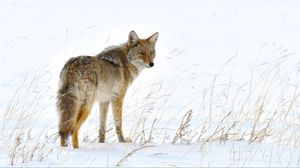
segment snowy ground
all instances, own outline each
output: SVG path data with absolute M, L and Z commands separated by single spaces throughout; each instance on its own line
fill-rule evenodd
M 168 166 L 173 167 L 188 166 L 300 166 L 300 93 L 299 89 L 300 79 L 300 30 L 300 2 L 294 0 L 220 1 L 179 0 L 165 1 L 154 0 L 150 1 L 117 1 L 98 1 L 94 0 L 76 1 L 0 0 L 0 18 L 1 22 L 0 43 L 0 166 L 139 166 L 149 167 Z M 140 37 L 146 37 L 158 31 L 160 35 L 157 44 L 157 55 L 154 68 L 145 69 L 129 90 L 124 104 L 124 127 L 125 135 L 132 139 L 134 143 L 122 144 L 117 142 L 111 115 L 109 113 L 106 144 L 97 143 L 98 119 L 98 108 L 96 104 L 91 114 L 80 130 L 80 148 L 75 150 L 71 147 L 65 148 L 59 147 L 57 131 L 57 115 L 55 107 L 56 95 L 59 73 L 64 63 L 71 57 L 79 55 L 93 55 L 99 53 L 105 47 L 125 42 L 130 30 L 135 30 Z

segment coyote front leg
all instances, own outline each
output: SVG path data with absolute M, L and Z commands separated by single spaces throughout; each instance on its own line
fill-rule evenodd
M 100 115 L 99 121 L 100 119 L 99 137 L 99 142 L 102 143 L 105 141 L 106 125 L 107 114 L 109 106 L 109 102 L 104 102 L 106 103 L 100 103 L 100 113 L 99 117 Z
M 122 128 L 122 109 L 124 96 L 121 96 L 116 98 L 112 101 L 113 113 L 114 119 L 116 130 L 116 131 L 118 138 L 119 142 L 131 142 L 131 140 L 127 139 L 125 140 L 123 135 Z

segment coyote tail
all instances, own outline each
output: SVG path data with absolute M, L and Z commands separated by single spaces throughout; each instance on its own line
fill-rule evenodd
M 73 85 L 69 84 L 64 84 L 58 92 L 58 100 L 57 104 L 58 110 L 61 114 L 60 113 L 59 128 L 59 133 L 62 138 L 62 145 L 65 146 L 65 141 L 72 132 L 75 126 L 77 114 L 79 110 L 79 102 L 78 98 L 75 93 L 75 88 Z

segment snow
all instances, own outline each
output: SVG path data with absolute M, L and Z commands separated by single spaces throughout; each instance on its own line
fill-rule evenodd
M 0 166 L 47 166 L 73 167 L 78 166 L 101 166 L 156 167 L 163 166 L 172 167 L 227 166 L 232 167 L 289 166 L 300 167 L 299 132 L 300 126 L 299 76 L 300 68 L 299 54 L 300 34 L 300 2 L 292 0 L 266 0 L 226 1 L 182 0 L 122 1 L 118 0 L 104 1 L 89 0 L 85 1 L 76 1 L 0 0 L 0 18 L 1 22 L 0 47 Z M 123 122 L 125 136 L 132 139 L 133 143 L 118 143 L 110 113 L 108 117 L 108 129 L 106 143 L 100 145 L 97 139 L 99 119 L 98 114 L 99 106 L 95 105 L 89 117 L 79 132 L 79 149 L 59 147 L 57 131 L 57 114 L 55 106 L 59 72 L 66 61 L 71 57 L 79 55 L 95 55 L 107 47 L 125 42 L 131 30 L 135 30 L 140 38 L 145 38 L 156 32 L 160 33 L 156 48 L 155 66 L 150 69 L 145 69 L 130 88 L 125 100 Z

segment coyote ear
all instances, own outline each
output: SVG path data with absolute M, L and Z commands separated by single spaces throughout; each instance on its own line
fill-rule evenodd
M 131 45 L 135 46 L 136 45 L 139 38 L 138 37 L 135 31 L 131 31 L 129 35 L 129 39 L 128 40 Z
M 150 43 L 155 44 L 159 36 L 159 33 L 157 32 L 155 33 L 147 39 Z

